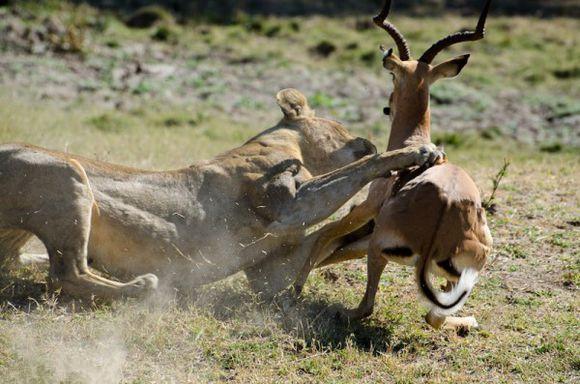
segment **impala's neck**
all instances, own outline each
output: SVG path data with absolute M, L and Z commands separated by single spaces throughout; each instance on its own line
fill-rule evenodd
M 430 117 L 429 96 L 427 91 L 426 97 L 421 97 L 419 102 L 403 102 L 394 111 L 388 146 L 389 151 L 403 148 L 412 144 L 430 143 Z

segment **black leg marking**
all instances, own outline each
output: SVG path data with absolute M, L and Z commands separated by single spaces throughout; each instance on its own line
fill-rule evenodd
M 410 257 L 414 255 L 414 252 L 408 247 L 389 247 L 391 248 L 386 248 L 382 250 L 382 253 L 387 255 L 403 257 Z

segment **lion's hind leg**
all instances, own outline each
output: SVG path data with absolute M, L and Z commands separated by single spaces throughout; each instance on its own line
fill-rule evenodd
M 37 228 L 39 238 L 43 241 L 47 249 L 50 263 L 49 284 L 52 289 L 61 289 L 66 293 L 76 297 L 89 298 L 93 296 L 104 298 L 115 298 L 123 296 L 137 296 L 157 287 L 157 278 L 153 275 L 147 275 L 141 276 L 128 283 L 121 283 L 97 275 L 90 270 L 88 266 L 87 254 L 93 204 L 92 200 L 86 199 L 73 199 L 69 201 L 60 203 L 61 216 L 49 215 L 58 219 L 52 220 L 51 225 Z M 62 212 L 67 212 L 66 216 L 62 216 Z
M 0 268 L 5 268 L 11 266 L 16 261 L 24 246 L 32 236 L 32 234 L 26 231 L 18 229 L 0 229 Z
M 94 202 L 91 195 L 90 198 L 74 204 L 73 212 L 75 217 L 68 220 L 64 220 L 65 224 L 59 230 L 64 236 L 64 241 L 60 241 L 61 236 L 54 236 L 47 245 L 50 259 L 51 271 L 51 276 L 55 278 L 56 287 L 61 287 L 66 292 L 74 296 L 87 297 L 97 296 L 103 298 L 115 298 L 123 296 L 135 297 L 157 288 L 158 280 L 156 276 L 152 274 L 142 275 L 127 283 L 117 282 L 97 275 L 88 268 L 88 245 L 91 223 L 91 216 L 94 212 Z M 67 226 L 67 222 L 73 224 Z
M 66 293 L 76 297 L 89 298 L 95 296 L 103 298 L 114 298 L 124 296 L 137 296 L 157 287 L 157 278 L 153 275 L 143 275 L 127 283 L 120 283 L 97 275 L 89 269 L 87 257 L 92 215 L 96 211 L 94 198 L 86 174 L 79 163 L 54 158 L 40 154 L 36 154 L 34 167 L 27 167 L 30 173 L 42 174 L 46 179 L 59 181 L 50 188 L 44 187 L 42 191 L 42 199 L 29 199 L 26 211 L 32 211 L 36 214 L 27 216 L 22 226 L 39 238 L 47 249 L 50 264 L 49 275 L 49 286 L 53 289 L 61 289 Z M 28 178 L 25 183 L 21 183 L 20 188 L 23 195 L 30 196 L 39 188 L 38 183 L 40 176 Z

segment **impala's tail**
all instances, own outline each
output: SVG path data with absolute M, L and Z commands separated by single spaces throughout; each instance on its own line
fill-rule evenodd
M 422 294 L 427 300 L 430 308 L 436 314 L 442 316 L 449 316 L 454 314 L 463 306 L 477 281 L 478 275 L 477 270 L 470 268 L 466 268 L 462 273 L 459 279 L 450 292 L 441 292 L 434 288 L 428 275 L 428 264 L 425 257 L 421 266 L 417 270 L 419 287 Z
M 449 316 L 461 309 L 468 297 L 477 281 L 478 275 L 478 271 L 474 268 L 466 268 L 462 271 L 458 281 L 449 292 L 442 292 L 434 288 L 428 274 L 431 261 L 436 250 L 434 246 L 441 229 L 445 217 L 448 213 L 450 208 L 449 203 L 442 206 L 440 214 L 427 251 L 420 259 L 416 267 L 416 277 L 420 292 L 427 301 L 431 311 L 440 316 Z

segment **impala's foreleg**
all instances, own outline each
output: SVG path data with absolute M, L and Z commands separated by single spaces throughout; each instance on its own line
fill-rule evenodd
M 319 268 L 330 265 L 339 263 L 350 260 L 363 258 L 367 255 L 370 241 L 372 235 L 367 235 L 334 251 L 330 256 L 326 258 L 315 266 L 315 268 Z
M 370 246 L 367 262 L 367 284 L 364 296 L 358 307 L 353 310 L 345 310 L 341 313 L 347 320 L 358 320 L 369 316 L 372 314 L 379 285 L 381 276 L 388 262 L 387 258 L 383 256 L 379 247 L 374 247 Z
M 351 212 L 341 219 L 325 226 L 310 236 L 316 237 L 316 241 L 294 284 L 294 293 L 300 294 L 310 272 L 313 268 L 320 267 L 355 258 L 365 257 L 367 250 L 363 247 L 369 243 L 361 240 L 372 233 L 374 225 L 374 219 L 377 215 L 385 199 L 390 192 L 391 179 L 382 178 L 376 180 L 371 184 L 367 198 L 363 203 L 354 207 Z M 364 231 L 357 235 L 358 231 Z
M 369 200 L 367 200 L 359 205 L 354 207 L 350 213 L 339 221 L 330 223 L 314 233 L 309 237 L 314 237 L 316 240 L 294 283 L 293 288 L 295 294 L 300 294 L 310 272 L 316 267 L 331 264 L 339 261 L 345 257 L 345 249 L 340 256 L 335 253 L 348 244 L 341 244 L 341 239 L 364 226 L 372 222 L 378 210 L 373 206 Z M 362 255 L 366 254 L 366 248 Z M 332 259 L 332 261 L 326 262 L 328 259 Z

